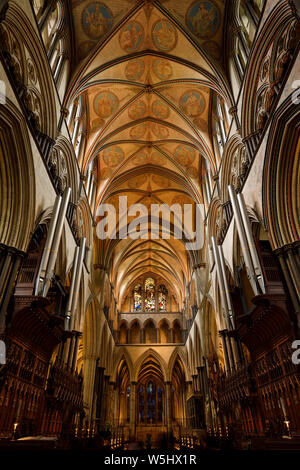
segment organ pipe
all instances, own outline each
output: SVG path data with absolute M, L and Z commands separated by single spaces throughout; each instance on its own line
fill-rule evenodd
M 225 262 L 224 257 L 223 250 L 221 245 L 218 245 L 217 248 L 219 253 L 221 272 L 223 280 L 224 288 L 225 288 L 226 304 L 227 302 L 228 319 L 227 323 L 228 325 L 228 329 L 233 329 L 233 313 L 232 304 L 230 296 L 228 283 L 226 275 Z
M 56 227 L 61 205 L 62 199 L 60 195 L 57 195 L 54 204 L 53 211 L 48 230 L 47 235 L 46 241 L 42 256 L 38 273 L 35 284 L 35 295 L 41 294 L 42 285 L 45 277 L 47 264 L 49 259 L 50 251 Z
M 72 271 L 69 296 L 66 310 L 66 314 L 65 329 L 68 330 L 70 325 L 71 313 L 72 304 L 74 293 L 77 266 L 78 262 L 79 252 L 79 246 L 76 246 L 74 253 L 74 257 Z
M 256 277 L 255 273 L 254 268 L 250 254 L 244 227 L 235 191 L 232 185 L 229 185 L 228 188 L 233 211 L 234 217 L 236 224 L 240 242 L 246 266 L 250 282 L 254 291 L 255 295 L 259 294 Z
M 86 243 L 86 238 L 84 237 L 82 238 L 81 239 L 80 246 L 78 256 L 78 260 L 75 275 L 75 280 L 73 296 L 72 303 L 71 312 L 70 327 L 70 331 L 71 329 L 72 331 L 75 320 L 75 318 L 74 318 L 78 300 L 80 281 L 81 280 L 82 268 L 84 259 Z
M 260 263 L 257 252 L 252 232 L 249 218 L 247 212 L 245 203 L 244 198 L 242 193 L 237 194 L 237 198 L 242 219 L 247 239 L 254 268 L 255 274 L 256 272 L 257 279 L 261 288 L 262 292 L 265 292 L 264 280 L 263 279 Z
M 46 298 L 49 289 L 54 270 L 58 249 L 60 242 L 63 228 L 71 192 L 71 188 L 69 187 L 65 189 L 63 195 L 61 205 L 59 213 L 55 231 L 51 248 L 47 265 L 44 284 L 43 283 L 42 296 Z
M 215 237 L 211 237 L 213 254 L 215 262 L 217 273 L 218 280 L 220 291 L 221 298 L 223 307 L 224 307 L 226 319 L 226 324 L 228 321 L 228 312 L 229 314 L 228 307 L 225 292 L 225 287 L 224 285 L 222 273 L 220 260 L 219 253 L 217 249 L 217 247 Z

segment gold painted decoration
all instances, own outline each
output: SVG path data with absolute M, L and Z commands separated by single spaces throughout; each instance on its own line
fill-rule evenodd
M 145 135 L 147 128 L 145 123 L 142 123 L 138 125 L 131 128 L 130 133 L 130 137 L 134 139 L 138 139 L 143 137 Z
M 142 185 L 146 183 L 148 176 L 147 174 L 142 174 L 133 178 L 128 181 L 128 187 L 132 189 L 136 189 L 141 187 Z
M 152 28 L 152 39 L 154 43 L 158 50 L 162 51 L 167 52 L 171 51 L 176 46 L 177 42 L 177 32 L 175 26 L 167 20 L 163 19 L 157 21 Z
M 158 79 L 163 80 L 168 80 L 172 77 L 173 73 L 173 70 L 171 65 L 170 62 L 164 59 L 156 59 L 153 63 L 152 67 L 154 72 L 154 73 Z
M 181 165 L 185 167 L 190 165 L 194 162 L 196 154 L 194 149 L 184 144 L 180 144 L 175 150 L 175 154 L 174 156 L 177 162 Z
M 105 120 L 101 118 L 97 118 L 92 121 L 91 130 L 91 132 L 93 132 L 103 127 L 105 123 Z
M 119 42 L 121 47 L 125 52 L 130 53 L 138 51 L 141 47 L 143 43 L 144 39 L 144 28 L 139 22 L 135 21 L 131 21 L 125 25 L 122 29 L 119 35 Z
M 190 205 L 191 203 L 191 201 L 187 196 L 183 195 L 176 195 L 172 200 L 172 204 L 181 204 L 179 205 L 184 206 L 184 204 L 186 204 Z
M 198 169 L 192 166 L 190 167 L 188 167 L 187 170 L 188 175 L 194 179 L 197 179 L 199 175 L 198 174 Z
M 145 164 L 147 162 L 148 156 L 143 152 L 139 152 L 138 154 L 133 157 L 132 158 L 131 160 L 134 165 L 136 165 L 136 166 Z
M 117 196 L 113 196 L 111 197 L 106 201 L 105 202 L 110 204 L 114 206 L 117 214 L 118 212 L 119 214 L 119 197 Z
M 100 178 L 101 180 L 105 180 L 111 177 L 113 173 L 113 169 L 108 167 L 103 168 L 100 172 Z
M 119 105 L 119 101 L 116 95 L 113 93 L 109 91 L 102 91 L 96 95 L 93 102 L 94 110 L 99 117 L 103 118 L 107 118 L 117 111 Z
M 153 183 L 162 188 L 168 188 L 170 185 L 170 181 L 166 178 L 160 175 L 153 174 L 152 177 L 152 179 Z
M 154 152 L 151 156 L 151 160 L 153 164 L 157 165 L 162 166 L 166 165 L 167 161 L 167 159 L 166 157 L 162 155 L 157 152 Z
M 194 125 L 199 129 L 203 131 L 207 131 L 208 128 L 207 121 L 206 121 L 202 118 L 200 116 L 196 116 L 193 120 Z
M 124 154 L 123 150 L 119 147 L 115 145 L 107 148 L 103 151 L 103 160 L 109 168 L 110 167 L 115 167 L 119 165 L 124 159 Z
M 169 137 L 169 132 L 168 128 L 162 125 L 157 123 L 153 123 L 152 126 L 152 131 L 157 138 L 160 139 L 165 139 Z
M 170 111 L 169 106 L 161 100 L 155 100 L 152 104 L 152 111 L 155 117 L 162 119 L 166 119 L 169 117 Z
M 203 95 L 200 91 L 196 89 L 192 89 L 185 92 L 180 99 L 180 109 L 189 117 L 194 117 L 198 116 L 203 113 L 206 104 L 205 99 Z
M 144 61 L 141 59 L 135 59 L 130 61 L 126 64 L 125 71 L 125 75 L 128 80 L 132 80 L 136 81 L 140 79 L 144 73 L 145 67 Z
M 220 26 L 220 12 L 218 7 L 213 1 L 209 1 L 197 1 L 192 4 L 187 11 L 186 16 L 186 24 L 193 34 L 199 38 L 210 38 L 214 36 L 217 32 Z
M 157 204 L 157 200 L 153 199 L 155 198 L 149 197 L 147 197 L 142 200 L 142 204 L 144 204 L 147 208 L 149 211 L 150 213 L 151 211 L 151 205 L 153 204 Z
M 147 107 L 144 101 L 140 100 L 139 100 L 137 101 L 136 101 L 129 107 L 128 112 L 129 117 L 134 120 L 140 119 L 145 116 L 145 115 L 147 111 Z
M 95 3 L 91 3 L 83 10 L 82 15 L 82 27 L 87 36 L 88 36 L 92 39 L 98 39 L 102 36 L 106 34 L 111 28 L 113 24 L 113 17 L 112 13 L 108 7 L 102 3 L 97 2 Z

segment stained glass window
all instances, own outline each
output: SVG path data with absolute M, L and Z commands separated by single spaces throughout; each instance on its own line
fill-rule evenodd
M 159 387 L 158 386 L 157 395 L 157 410 L 158 414 L 157 418 L 158 422 L 162 422 L 162 416 L 163 400 L 162 393 L 163 393 L 161 388 Z
M 145 418 L 145 408 L 144 391 L 144 387 L 140 387 L 139 390 L 139 420 L 140 422 L 144 422 Z
M 149 382 L 147 386 L 147 423 L 151 424 L 155 422 L 155 385 L 151 382 Z
M 141 284 L 136 284 L 134 288 L 134 311 L 141 311 L 142 309 L 142 288 Z
M 131 386 L 127 387 L 126 395 L 127 407 L 127 422 L 129 422 L 130 418 L 130 387 Z
M 141 383 L 138 388 L 138 404 L 139 422 L 144 423 L 144 425 L 151 425 L 161 423 L 163 420 L 163 389 L 160 385 L 155 383 L 156 382 L 151 380 L 146 382 Z
M 161 311 L 166 311 L 167 307 L 167 298 L 168 292 L 165 286 L 164 285 L 160 285 L 158 291 L 158 310 Z
M 145 311 L 154 311 L 155 309 L 155 281 L 151 278 L 147 278 L 145 281 L 145 299 L 144 303 L 145 307 Z

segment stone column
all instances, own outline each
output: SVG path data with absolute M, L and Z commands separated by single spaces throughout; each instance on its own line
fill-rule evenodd
M 0 274 L 0 335 L 5 332 L 6 313 L 7 307 L 15 285 L 17 274 L 21 261 L 21 260 L 26 254 L 11 247 L 8 247 L 4 245 L 0 245 L 0 258 L 4 258 L 4 262 Z
M 225 339 L 227 347 L 228 354 L 230 366 L 230 370 L 234 370 L 235 368 L 235 363 L 233 354 L 231 341 L 227 331 L 225 334 Z
M 65 341 L 63 346 L 62 355 L 62 359 L 65 365 L 66 363 L 67 365 L 68 360 L 70 347 L 71 343 L 71 339 L 69 336 Z
M 81 332 L 76 332 L 75 335 L 75 341 L 73 354 L 72 363 L 72 371 L 74 372 L 76 367 L 78 352 L 79 344 L 79 340 L 82 334 Z
M 298 297 L 292 278 L 282 249 L 280 249 L 275 251 L 276 256 L 278 257 L 283 274 L 285 279 L 292 302 L 298 317 L 298 324 L 300 328 L 300 305 Z
M 156 328 L 156 343 L 160 343 L 161 341 L 160 329 L 158 328 Z
M 120 415 L 120 395 L 119 390 L 115 382 L 114 387 L 114 418 L 115 426 L 117 426 L 119 425 Z
M 114 425 L 114 382 L 109 381 L 108 385 L 107 404 L 107 415 L 106 417 L 108 422 L 112 425 Z
M 198 376 L 199 375 L 196 374 L 192 375 L 193 383 L 193 391 L 196 392 L 198 391 Z
M 234 360 L 234 362 L 237 369 L 242 361 L 239 348 L 238 341 L 237 337 L 236 336 L 232 331 L 229 338 L 231 342 L 231 343 Z
M 95 375 L 97 359 L 96 355 L 90 354 L 92 355 L 87 355 L 83 357 L 83 375 L 84 379 L 83 384 L 84 385 L 83 390 L 83 397 L 84 405 L 86 408 L 87 419 L 90 420 L 92 417 L 92 408 L 94 393 L 94 389 Z
M 187 394 L 187 386 L 188 388 L 191 384 L 191 382 L 186 382 L 182 384 L 182 388 L 183 404 L 183 409 L 184 417 L 186 424 L 188 421 L 188 417 L 187 402 L 187 398 L 186 400 Z
M 292 245 L 288 245 L 283 248 L 283 251 L 287 253 L 288 264 L 290 268 L 289 270 L 294 282 L 293 283 L 299 299 L 300 293 L 300 281 L 299 283 L 300 276 L 300 272 L 295 254 L 292 249 Z
M 67 367 L 70 368 L 71 368 L 73 358 L 75 342 L 75 336 L 73 335 L 70 339 L 69 349 L 67 359 Z
M 173 343 L 175 342 L 174 328 L 170 328 L 170 342 Z
M 129 436 L 131 440 L 135 440 L 136 438 L 136 394 L 137 382 L 131 382 L 130 385 L 130 419 L 129 432 Z
M 104 382 L 103 393 L 101 403 L 101 410 L 102 426 L 106 426 L 105 425 L 109 418 L 109 404 L 110 406 L 109 399 L 109 394 L 110 390 L 109 383 L 109 376 L 105 375 L 104 376 Z
M 197 366 L 198 376 L 198 388 L 201 393 L 202 393 L 203 397 L 206 395 L 206 391 L 205 384 L 203 378 L 203 370 L 204 366 L 199 366 L 198 368 Z

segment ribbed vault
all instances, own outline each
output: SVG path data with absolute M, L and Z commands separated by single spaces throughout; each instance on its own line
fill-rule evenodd
M 125 291 L 141 273 L 147 272 L 157 274 L 171 284 L 182 308 L 186 287 L 190 281 L 194 265 L 201 263 L 201 250 L 187 252 L 184 240 L 177 239 L 175 235 L 177 220 L 171 218 L 169 238 L 162 239 L 164 215 L 157 220 L 158 239 L 152 240 L 147 230 L 141 240 L 119 239 L 119 228 L 130 223 L 132 216 L 125 223 L 120 217 L 119 196 L 127 197 L 127 205 L 143 204 L 149 209 L 152 204 L 178 204 L 184 210 L 184 204 L 203 204 L 202 175 L 207 166 L 214 172 L 217 166 L 212 135 L 213 100 L 216 94 L 230 106 L 230 92 L 223 72 L 221 59 L 224 10 L 223 2 L 211 2 L 203 9 L 200 2 L 188 8 L 185 18 L 183 12 L 187 6 L 180 6 L 178 1 L 128 1 L 121 8 L 118 2 L 112 1 L 109 8 L 100 3 L 73 2 L 73 17 L 78 47 L 78 62 L 67 97 L 67 106 L 80 99 L 86 139 L 82 167 L 85 172 L 92 166 L 97 182 L 96 209 L 100 203 L 110 203 L 116 208 L 117 224 L 116 231 L 117 239 L 99 241 L 99 264 L 109 271 L 115 297 L 120 305 Z M 76 28 L 80 16 L 82 28 Z

